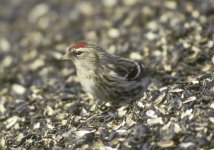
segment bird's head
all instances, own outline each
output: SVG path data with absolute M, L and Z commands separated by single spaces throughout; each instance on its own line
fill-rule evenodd
M 88 66 L 95 65 L 100 62 L 100 56 L 107 52 L 106 51 L 92 42 L 83 41 L 79 41 L 69 46 L 66 50 L 66 52 L 64 56 L 62 56 L 62 60 L 69 60 L 73 62 L 76 66 L 77 67 L 87 67 L 88 69 Z

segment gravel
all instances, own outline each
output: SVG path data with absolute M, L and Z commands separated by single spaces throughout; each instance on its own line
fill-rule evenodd
M 214 0 L 202 0 L 188 1 L 122 0 L 83 1 L 67 0 L 41 1 L 43 0 L 32 1 L 26 0 L 2 1 L 0 7 L 0 130 L 0 149 L 113 149 L 140 149 L 144 150 L 153 149 L 214 149 L 214 143 L 214 23 Z M 75 74 L 75 67 L 70 63 L 61 61 L 60 58 L 67 46 L 76 41 L 82 39 L 96 42 L 111 53 L 142 62 L 146 66 L 150 67 L 161 73 L 154 76 L 152 81 L 143 97 L 117 109 L 108 103 L 100 105 L 91 97 L 84 93 Z

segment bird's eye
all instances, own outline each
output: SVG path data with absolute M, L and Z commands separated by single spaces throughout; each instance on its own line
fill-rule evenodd
M 84 52 L 82 51 L 77 51 L 76 54 L 77 56 L 82 54 Z

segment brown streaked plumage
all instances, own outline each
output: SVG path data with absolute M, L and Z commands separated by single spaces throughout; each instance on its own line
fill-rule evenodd
M 110 101 L 114 103 L 119 103 L 123 102 L 128 101 L 137 97 L 142 96 L 148 84 L 150 78 L 147 71 L 143 65 L 134 61 L 114 55 L 108 53 L 102 48 L 91 42 L 84 41 L 80 41 L 75 43 L 68 48 L 67 47 L 66 54 L 61 58 L 64 60 L 70 60 L 76 65 L 77 75 L 81 84 L 86 92 L 90 93 L 96 99 L 103 101 Z

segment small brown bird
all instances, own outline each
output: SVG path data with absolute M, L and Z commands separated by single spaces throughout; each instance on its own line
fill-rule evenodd
M 113 103 L 122 103 L 136 98 L 143 95 L 143 94 L 146 89 L 150 79 L 149 73 L 147 69 L 141 64 L 131 60 L 107 53 L 104 49 L 98 46 L 92 42 L 82 41 L 78 41 L 67 48 L 66 52 L 62 59 L 71 61 L 75 64 L 78 78 L 81 84 L 85 91 L 89 93 L 96 99 L 103 101 L 109 101 Z

